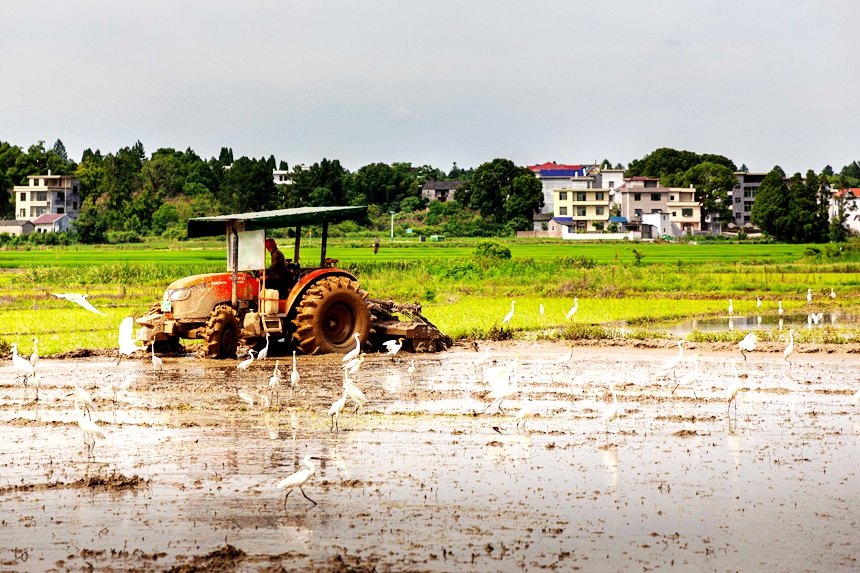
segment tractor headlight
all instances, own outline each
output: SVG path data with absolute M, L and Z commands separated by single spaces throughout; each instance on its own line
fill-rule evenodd
M 191 291 L 189 288 L 180 288 L 182 289 L 177 289 L 169 293 L 168 300 L 175 301 L 180 301 L 188 299 L 190 297 Z

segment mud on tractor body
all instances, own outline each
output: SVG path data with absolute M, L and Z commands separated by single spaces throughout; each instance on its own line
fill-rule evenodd
M 180 350 L 182 339 L 203 339 L 206 356 L 217 358 L 235 357 L 239 342 L 258 347 L 263 346 L 267 333 L 271 343 L 282 341 L 304 354 L 345 353 L 355 348 L 355 333 L 364 347 L 380 348 L 383 342 L 396 338 L 404 338 L 404 350 L 431 352 L 445 350 L 452 342 L 421 314 L 420 304 L 399 305 L 391 301 L 369 299 L 354 275 L 337 267 L 337 261 L 325 257 L 328 222 L 364 217 L 366 207 L 294 209 L 189 220 L 189 238 L 222 233 L 226 224 L 230 272 L 198 275 L 182 278 L 168 286 L 161 301 L 152 305 L 148 312 L 136 321 L 140 326 L 139 339 L 167 350 Z M 257 273 L 265 267 L 264 237 L 266 229 L 289 226 L 297 227 L 294 260 L 298 260 L 302 224 L 323 224 L 320 266 L 307 267 L 288 262 L 288 284 L 279 290 L 265 288 L 265 278 Z

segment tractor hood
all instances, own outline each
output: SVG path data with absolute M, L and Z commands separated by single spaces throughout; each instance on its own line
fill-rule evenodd
M 232 291 L 232 273 L 211 273 L 209 274 L 195 275 L 179 279 L 170 284 L 165 291 L 163 300 L 172 302 L 173 313 L 176 318 L 191 319 L 208 317 L 217 304 L 230 303 Z M 247 273 L 237 273 L 237 293 L 239 299 L 250 300 L 257 299 L 259 292 L 259 281 Z

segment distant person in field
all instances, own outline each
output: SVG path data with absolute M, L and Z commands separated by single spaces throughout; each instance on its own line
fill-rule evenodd
M 379 238 L 377 237 L 375 238 L 374 247 L 374 254 L 377 254 L 380 246 Z
M 271 258 L 271 264 L 266 270 L 266 278 L 267 288 L 277 289 L 283 295 L 282 291 L 289 288 L 285 281 L 287 277 L 286 261 L 284 255 L 277 247 L 276 241 L 270 238 L 265 241 L 265 248 L 269 251 Z

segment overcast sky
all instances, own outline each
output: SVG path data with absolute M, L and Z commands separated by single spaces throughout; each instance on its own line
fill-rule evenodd
M 738 1 L 628 0 L 519 2 L 506 0 L 209 2 L 0 2 L 0 139 L 25 147 L 41 139 L 49 146 L 59 137 L 76 161 L 87 146 L 108 152 L 141 140 L 149 154 L 160 147 L 192 148 L 204 157 L 216 155 L 222 146 L 232 147 L 235 157 L 273 155 L 291 165 L 337 157 L 351 171 L 371 162 L 406 161 L 449 169 L 455 160 L 462 168 L 503 156 L 523 165 L 551 160 L 575 163 L 605 159 L 626 164 L 661 146 L 723 154 L 757 172 L 778 164 L 790 172 L 831 165 L 837 169 L 860 156 L 860 1 L 751 0 Z

